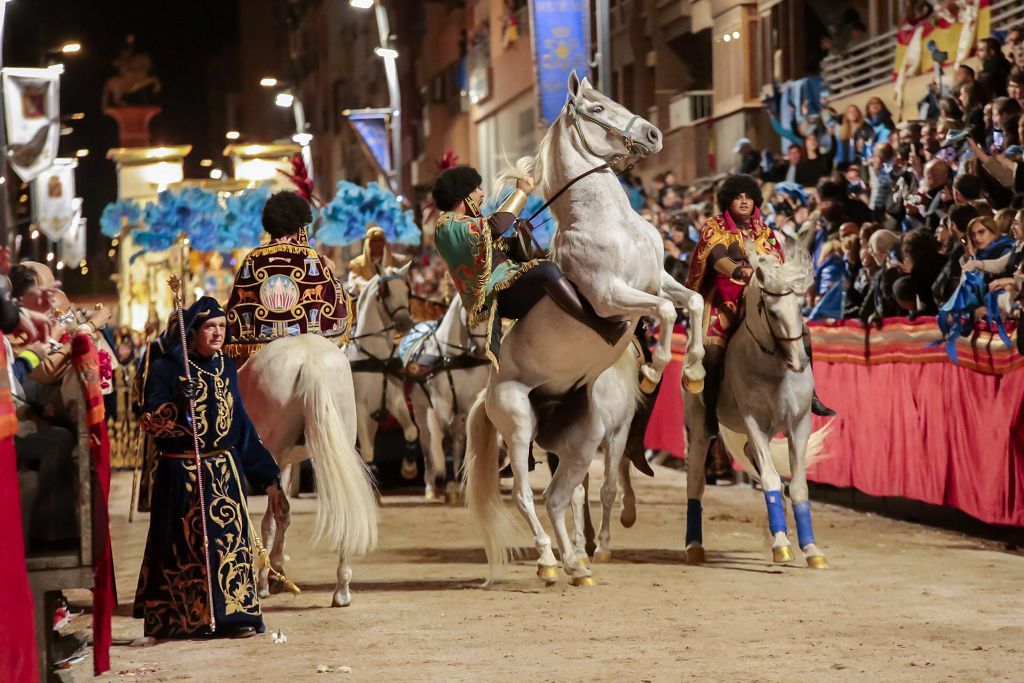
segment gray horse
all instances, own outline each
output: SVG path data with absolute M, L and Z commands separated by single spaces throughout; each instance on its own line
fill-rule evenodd
M 782 496 L 782 476 L 791 476 L 789 487 L 800 547 L 810 568 L 827 568 L 825 556 L 816 546 L 812 528 L 806 478 L 806 465 L 822 458 L 828 426 L 812 434 L 810 409 L 814 382 L 802 341 L 801 304 L 813 278 L 808 252 L 796 248 L 787 250 L 785 264 L 775 257 L 751 253 L 750 260 L 755 272 L 745 291 L 745 316 L 729 342 L 717 412 L 722 440 L 731 454 L 762 484 L 768 510 L 774 562 L 789 562 L 794 558 L 787 535 L 786 516 Z M 703 563 L 701 500 L 705 486 L 705 460 L 710 440 L 705 428 L 703 396 L 686 393 L 684 406 L 685 418 L 689 431 L 688 494 L 686 549 L 688 563 Z M 772 440 L 780 431 L 786 439 Z

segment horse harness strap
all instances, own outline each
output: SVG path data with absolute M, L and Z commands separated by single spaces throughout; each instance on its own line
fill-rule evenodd
M 770 320 L 765 317 L 765 321 L 776 348 L 778 348 L 780 342 L 792 342 L 802 340 L 803 335 L 795 337 L 781 337 L 776 334 Z M 772 296 L 780 297 L 794 293 L 790 291 L 780 292 L 774 292 L 760 287 L 759 293 L 758 308 L 758 314 L 762 315 L 765 309 L 764 298 L 765 294 Z M 775 349 L 770 349 L 765 347 L 749 325 L 749 319 L 744 315 L 744 323 L 755 342 L 763 353 L 767 355 L 774 355 Z
M 646 145 L 633 138 L 629 133 L 636 121 L 640 119 L 640 115 L 634 114 L 625 127 L 620 129 L 596 117 L 581 110 L 574 102 L 569 102 L 569 112 L 573 120 L 573 124 L 581 141 L 588 152 L 598 157 L 602 156 L 594 151 L 588 143 L 581 127 L 581 118 L 597 125 L 608 132 L 620 137 L 627 150 L 627 154 L 633 155 L 635 147 L 640 146 L 646 149 Z

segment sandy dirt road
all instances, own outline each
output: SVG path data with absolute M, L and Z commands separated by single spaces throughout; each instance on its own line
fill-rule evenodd
M 964 536 L 820 504 L 814 506 L 817 536 L 832 565 L 828 572 L 805 569 L 800 554 L 791 567 L 772 566 L 762 494 L 745 487 L 710 487 L 705 503 L 707 566 L 684 565 L 685 476 L 660 467 L 656 480 L 638 478 L 639 520 L 633 529 L 613 528 L 614 562 L 595 566 L 596 587 L 572 588 L 565 580 L 546 588 L 535 579 L 533 563 L 515 565 L 510 582 L 495 588 L 479 588 L 486 569 L 469 511 L 402 495 L 384 497 L 380 549 L 354 563 L 353 605 L 343 609 L 328 608 L 337 563 L 329 552 L 308 548 L 315 498 L 294 500 L 287 572 L 305 590 L 301 596 L 275 595 L 263 604 L 269 633 L 248 640 L 169 642 L 146 648 L 114 647 L 111 672 L 100 681 L 529 681 L 674 681 L 700 679 L 725 681 L 896 680 L 1024 680 L 1024 556 Z M 140 636 L 142 624 L 129 616 L 149 516 L 127 523 L 128 475 L 117 474 L 112 492 L 112 527 L 120 602 L 114 623 L 115 639 Z M 90 680 L 91 661 L 74 666 L 76 680 Z M 352 668 L 350 673 L 317 673 L 318 665 Z M 288 643 L 272 644 L 270 630 L 283 630 Z M 261 514 L 266 499 L 257 496 L 250 504 L 254 515 Z M 534 475 L 537 489 L 546 483 L 542 466 Z M 601 514 L 594 485 L 591 507 Z M 88 625 L 83 615 L 72 626 Z

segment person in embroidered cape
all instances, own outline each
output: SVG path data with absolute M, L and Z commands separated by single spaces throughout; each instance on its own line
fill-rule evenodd
M 717 202 L 722 214 L 708 219 L 702 227 L 693 255 L 685 286 L 701 293 L 705 301 L 704 317 L 705 369 L 707 373 L 703 393 L 708 434 L 718 435 L 717 403 L 724 366 L 725 350 L 729 339 L 742 319 L 743 292 L 754 273 L 747 256 L 746 245 L 751 243 L 758 253 L 784 258 L 782 248 L 774 232 L 762 219 L 758 208 L 763 201 L 760 189 L 755 179 L 748 175 L 736 175 L 727 179 L 718 191 Z M 823 405 L 815 394 L 812 404 L 813 413 L 820 415 L 833 415 L 832 411 Z M 806 325 L 804 331 L 804 346 L 810 357 L 810 340 Z
M 332 336 L 344 334 L 348 326 L 348 299 L 336 280 L 333 263 L 309 246 L 306 229 L 312 220 L 312 212 L 307 201 L 293 191 L 282 191 L 271 196 L 265 204 L 262 215 L 263 228 L 271 237 L 269 243 L 251 251 L 240 264 L 226 309 L 229 335 L 232 339 L 224 349 L 237 363 L 242 364 L 263 345 L 279 337 L 308 333 Z
M 144 635 L 158 639 L 185 638 L 208 635 L 242 637 L 264 631 L 250 539 L 250 521 L 245 507 L 243 478 L 255 492 L 266 490 L 272 511 L 286 510 L 287 502 L 280 488 L 279 468 L 259 438 L 242 404 L 235 364 L 220 350 L 227 339 L 225 314 L 216 300 L 205 296 L 190 307 L 184 317 L 192 385 L 185 381 L 180 335 L 167 335 L 163 354 L 153 359 L 145 389 L 141 428 L 154 437 L 160 455 L 154 480 L 149 531 L 134 606 L 134 617 L 144 619 Z M 202 479 L 198 486 L 188 395 L 195 399 L 195 427 L 201 457 Z M 203 521 L 198 496 L 201 489 L 205 503 L 209 572 L 203 546 Z M 211 609 L 215 620 L 215 633 L 210 624 Z
M 500 318 L 520 319 L 545 295 L 571 316 L 591 328 L 610 345 L 615 345 L 628 330 L 628 322 L 600 318 L 553 262 L 545 258 L 532 258 L 516 232 L 503 236 L 516 220 L 533 188 L 531 179 L 519 179 L 516 188 L 492 216 L 482 217 L 479 208 L 483 200 L 482 179 L 478 172 L 470 166 L 457 166 L 443 171 L 436 180 L 432 192 L 436 205 L 442 212 L 436 223 L 435 243 L 462 298 L 471 325 L 481 321 L 488 322 L 494 340 Z M 491 360 L 496 357 L 492 342 Z

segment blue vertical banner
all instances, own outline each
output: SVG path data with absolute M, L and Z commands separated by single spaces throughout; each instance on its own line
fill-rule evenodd
M 361 138 L 384 175 L 390 176 L 393 170 L 392 166 L 390 133 L 389 132 L 389 114 L 379 112 L 353 112 L 347 115 L 350 123 Z
M 580 77 L 589 76 L 589 65 L 591 57 L 590 38 L 589 0 L 530 0 L 531 33 L 540 115 L 546 126 L 556 120 L 565 103 L 567 79 L 574 69 Z

